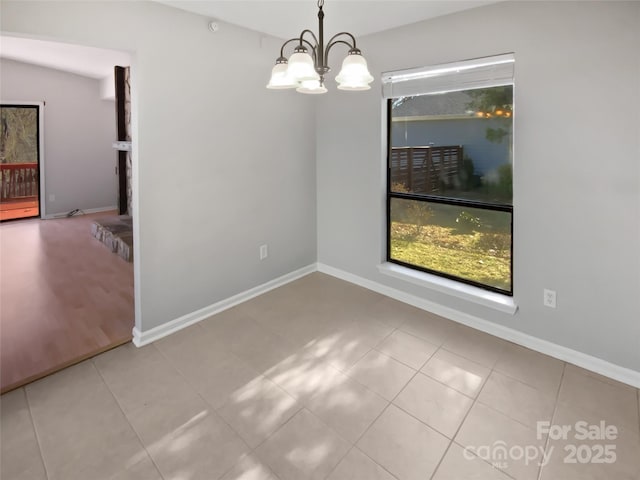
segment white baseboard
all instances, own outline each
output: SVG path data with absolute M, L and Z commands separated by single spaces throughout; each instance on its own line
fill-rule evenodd
M 421 298 L 327 265 L 318 262 L 317 269 L 321 272 L 355 284 L 454 321 L 550 356 L 567 362 L 635 387 L 640 389 L 640 372 L 608 362 L 604 360 L 524 333 L 459 311 Z
M 118 207 L 114 205 L 115 206 L 110 206 L 94 208 L 90 209 L 80 209 L 83 213 L 81 214 L 88 214 L 114 210 L 118 210 Z M 40 218 L 47 220 L 52 219 L 65 218 L 69 212 L 61 212 L 63 213 L 50 214 L 46 215 Z
M 146 345 L 201 321 L 215 314 L 230 308 L 283 285 L 314 272 L 317 270 L 317 265 L 314 263 L 265 283 L 193 312 L 146 331 L 141 331 L 135 326 L 133 330 L 133 343 L 138 347 Z

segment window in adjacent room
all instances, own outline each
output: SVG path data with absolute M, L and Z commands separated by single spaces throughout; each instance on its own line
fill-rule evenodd
M 388 108 L 387 261 L 509 295 L 513 293 L 512 250 L 513 197 L 512 186 L 513 156 L 513 80 L 514 58 L 511 54 L 383 74 L 383 88 Z

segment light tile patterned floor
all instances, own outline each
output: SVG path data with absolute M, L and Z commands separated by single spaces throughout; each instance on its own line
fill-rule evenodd
M 141 349 L 128 344 L 2 396 L 1 478 L 8 480 L 326 480 L 586 480 L 595 479 L 636 480 L 640 477 L 640 402 L 638 390 L 414 308 L 356 286 L 316 273 L 284 286 Z M 537 435 L 537 421 L 574 426 L 580 421 L 599 426 L 601 420 L 618 428 L 616 440 L 576 440 L 572 431 L 567 439 Z M 612 463 L 581 463 L 587 458 L 603 459 L 613 451 L 617 459 Z M 544 452 L 548 457 L 545 467 L 538 466 Z M 537 456 L 526 462 L 521 453 Z

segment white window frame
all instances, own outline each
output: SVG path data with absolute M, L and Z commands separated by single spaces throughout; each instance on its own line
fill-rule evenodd
M 424 94 L 431 94 L 508 85 L 514 85 L 514 70 L 515 56 L 511 53 L 437 65 L 382 73 L 383 113 L 384 132 L 387 139 L 384 143 L 385 181 L 385 197 L 390 195 L 387 176 L 389 129 L 387 118 L 390 114 L 387 109 L 388 99 L 397 97 Z M 511 285 L 511 294 L 492 291 L 460 281 L 444 277 L 387 261 L 389 253 L 389 219 L 387 218 L 385 230 L 385 260 L 377 267 L 381 273 L 433 290 L 460 298 L 510 314 L 515 314 L 517 307 L 513 295 L 514 289 Z M 513 270 L 513 238 L 512 241 L 512 262 L 511 266 Z M 388 216 L 388 198 L 386 203 Z M 513 281 L 513 271 L 511 275 Z

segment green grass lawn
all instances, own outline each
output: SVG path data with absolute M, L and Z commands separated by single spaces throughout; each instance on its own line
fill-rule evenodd
M 507 291 L 511 289 L 510 270 L 510 239 L 506 234 L 490 234 L 478 232 L 461 233 L 451 228 L 434 225 L 425 225 L 420 229 L 411 224 L 392 222 L 391 258 L 397 260 L 491 286 Z

